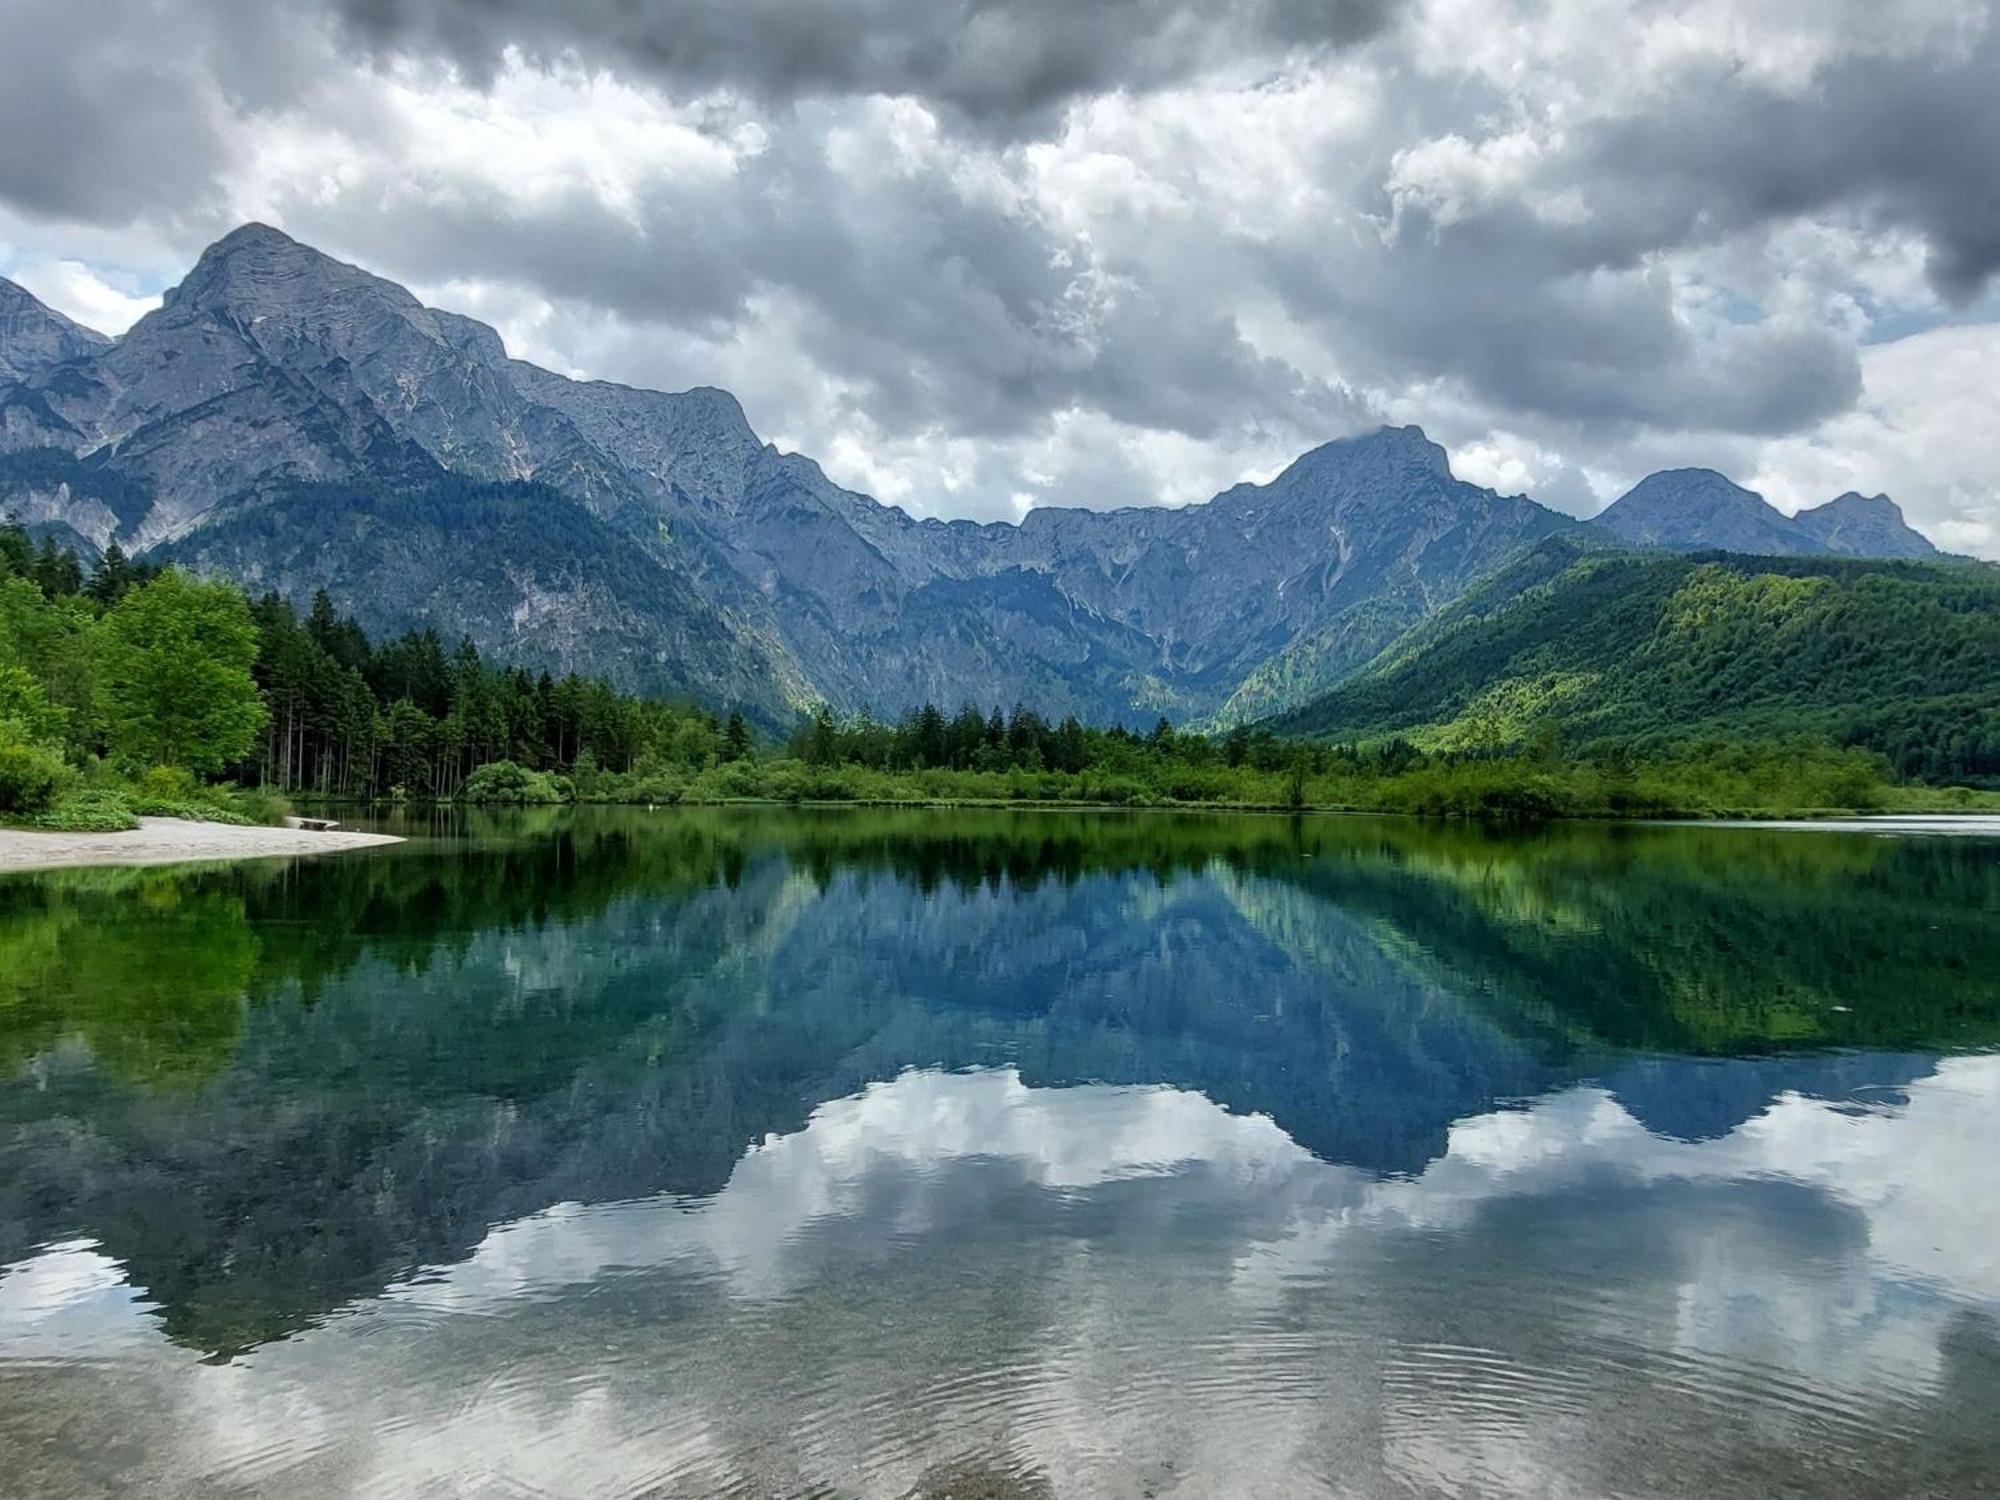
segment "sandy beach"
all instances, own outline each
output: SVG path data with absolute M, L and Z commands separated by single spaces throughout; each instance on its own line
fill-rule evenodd
M 392 835 L 342 831 L 318 832 L 291 828 L 249 827 L 146 816 L 136 830 L 107 833 L 48 832 L 0 829 L 0 872 L 100 865 L 146 865 L 335 853 L 402 842 Z

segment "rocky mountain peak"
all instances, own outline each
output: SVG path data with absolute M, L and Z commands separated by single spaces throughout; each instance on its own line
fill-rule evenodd
M 187 277 L 165 294 L 160 315 L 171 317 L 197 310 L 219 314 L 243 326 L 264 318 L 292 325 L 347 322 L 388 313 L 422 325 L 426 335 L 442 338 L 442 332 L 417 298 L 401 286 L 320 252 L 269 226 L 252 222 L 230 232 L 205 250 Z
M 1414 489 L 1432 490 L 1438 483 L 1455 484 L 1445 449 L 1430 440 L 1421 428 L 1384 426 L 1373 431 L 1331 441 L 1303 454 L 1266 487 L 1242 486 L 1227 495 L 1238 503 L 1260 508 L 1268 501 L 1318 501 L 1334 495 L 1347 500 L 1377 498 L 1391 500 L 1408 495 Z
M 1867 497 L 1855 491 L 1848 491 L 1815 509 L 1824 512 L 1838 508 L 1852 512 L 1873 511 L 1886 512 L 1899 520 L 1903 519 L 1903 512 L 1885 492 Z
M 1710 469 L 1676 469 L 1649 475 L 1592 521 L 1595 526 L 1633 544 L 1683 550 L 1723 550 L 1762 555 L 1838 554 L 1874 557 L 1921 557 L 1937 555 L 1937 548 L 1907 524 L 1899 508 L 1885 495 L 1866 497 L 1850 492 L 1824 505 L 1787 518 L 1759 496 Z
M 17 283 L 0 277 L 0 381 L 30 379 L 67 360 L 92 354 L 112 345 L 113 340 L 79 324 L 43 303 Z
M 1708 468 L 1690 467 L 1659 471 L 1645 477 L 1614 504 L 1621 505 L 1663 504 L 1683 508 L 1700 503 L 1747 505 L 1769 508 L 1757 493 L 1738 485 L 1719 472 Z
M 1423 428 L 1415 425 L 1397 426 L 1384 425 L 1372 431 L 1326 443 L 1304 455 L 1297 463 L 1318 468 L 1338 467 L 1353 470 L 1422 471 L 1447 480 L 1452 476 L 1446 449 L 1429 439 Z
M 1822 550 L 1761 497 L 1710 468 L 1688 468 L 1663 471 L 1647 476 L 1593 520 L 1597 527 L 1635 545 L 1691 550 L 1719 549 L 1766 555 L 1791 555 Z
M 1867 497 L 1851 490 L 1822 505 L 1797 513 L 1792 524 L 1830 551 L 1855 555 L 1918 558 L 1939 555 L 1938 549 L 1925 537 L 1909 526 L 1899 506 L 1885 493 Z

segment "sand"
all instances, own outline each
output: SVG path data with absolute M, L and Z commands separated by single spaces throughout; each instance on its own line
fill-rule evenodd
M 146 816 L 137 830 L 108 833 L 47 832 L 0 829 L 0 872 L 98 865 L 146 865 L 324 854 L 403 842 L 391 835 L 341 831 L 315 832 L 291 828 L 247 827 Z

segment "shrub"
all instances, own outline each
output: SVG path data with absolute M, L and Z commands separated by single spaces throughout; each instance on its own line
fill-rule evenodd
M 52 749 L 30 743 L 10 732 L 11 725 L 0 725 L 0 812 L 22 815 L 36 814 L 48 809 L 70 782 L 70 775 L 59 753 Z
M 1135 777 L 1120 775 L 1102 775 L 1086 773 L 1082 779 L 1078 794 L 1085 800 L 1116 805 L 1143 806 L 1156 800 L 1147 787 Z
M 738 760 L 725 763 L 703 770 L 689 789 L 689 794 L 704 800 L 721 800 L 756 797 L 765 794 L 761 768 L 754 762 Z
M 116 792 L 103 789 L 86 789 L 74 792 L 33 818 L 33 826 L 52 831 L 87 832 L 112 832 L 136 829 L 139 825 L 124 797 Z
M 568 778 L 527 769 L 512 761 L 504 760 L 482 765 L 473 771 L 460 790 L 459 801 L 477 804 L 551 804 L 574 800 L 575 790 Z
M 138 779 L 134 789 L 135 795 L 143 799 L 184 803 L 198 800 L 199 784 L 192 773 L 182 768 L 159 765 L 146 770 Z

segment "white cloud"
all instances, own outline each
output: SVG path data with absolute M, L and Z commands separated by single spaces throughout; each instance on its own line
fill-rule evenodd
M 376 35 L 359 56 L 352 27 L 304 0 L 268 12 L 215 0 L 166 0 L 101 26 L 95 0 L 72 15 L 45 3 L 18 33 L 21 78 L 70 78 L 89 127 L 62 137 L 61 173 L 39 177 L 29 134 L 0 166 L 0 263 L 83 321 L 115 330 L 234 220 L 259 216 L 499 325 L 515 352 L 563 370 L 662 386 L 727 385 L 769 439 L 820 458 L 837 479 L 932 515 L 1014 516 L 1023 504 L 1194 500 L 1380 417 L 1419 422 L 1454 449 L 1466 474 L 1584 513 L 1663 460 L 1762 475 L 1787 505 L 1825 498 L 1847 481 L 1895 493 L 1938 538 L 1991 553 L 2000 524 L 1993 457 L 1978 440 L 1926 447 L 1918 391 L 1947 403 L 1959 434 L 1994 429 L 1990 384 L 1944 389 L 1889 369 L 1868 339 L 1918 336 L 1948 315 L 1935 281 L 1945 238 L 1957 289 L 1978 277 L 1980 168 L 1966 155 L 1958 191 L 1896 204 L 1897 162 L 1853 160 L 1854 184 L 1808 153 L 1812 195 L 1785 174 L 1734 188 L 1706 158 L 1600 159 L 1606 129 L 1668 145 L 1701 126 L 1718 101 L 1782 100 L 1804 109 L 1794 146 L 1854 112 L 1854 62 L 1939 79 L 1936 120 L 1892 100 L 1867 140 L 1918 139 L 1950 185 L 1950 124 L 1990 58 L 1990 7 L 1975 0 L 1501 0 L 1429 0 L 1378 32 L 1357 6 L 1348 47 L 1274 47 L 1265 33 L 1232 52 L 1224 26 L 1128 88 L 1115 83 L 1146 57 L 1079 58 L 1075 88 L 1020 77 L 1021 110 L 996 129 L 976 76 L 844 89 L 831 73 L 789 96 L 766 27 L 689 40 L 719 48 L 698 77 L 608 22 L 566 51 L 559 21 L 516 17 L 523 41 L 505 48 L 506 12 L 476 19 L 462 48 L 445 28 Z M 106 165 L 169 159 L 172 180 L 129 171 L 88 173 L 93 153 Z M 145 112 L 95 107 L 116 86 L 136 91 Z M 1865 348 L 1867 395 L 1852 411 L 1854 362 Z M 1730 157 L 1749 177 L 1761 157 L 1749 142 Z M 854 51 L 862 71 L 907 55 Z
M 0 269 L 46 304 L 91 329 L 115 336 L 123 333 L 144 314 L 159 305 L 159 296 L 132 292 L 130 278 L 119 277 L 123 285 L 115 284 L 82 261 L 29 255 L 16 258 L 0 257 Z
M 1747 483 L 1787 512 L 1820 503 L 1846 491 L 1891 493 L 1912 522 L 1944 546 L 2000 559 L 2000 424 L 1995 415 L 1996 393 L 2000 393 L 2000 325 L 1974 324 L 1931 329 L 1863 350 L 1864 389 L 1858 407 L 1802 436 L 1768 443 Z

